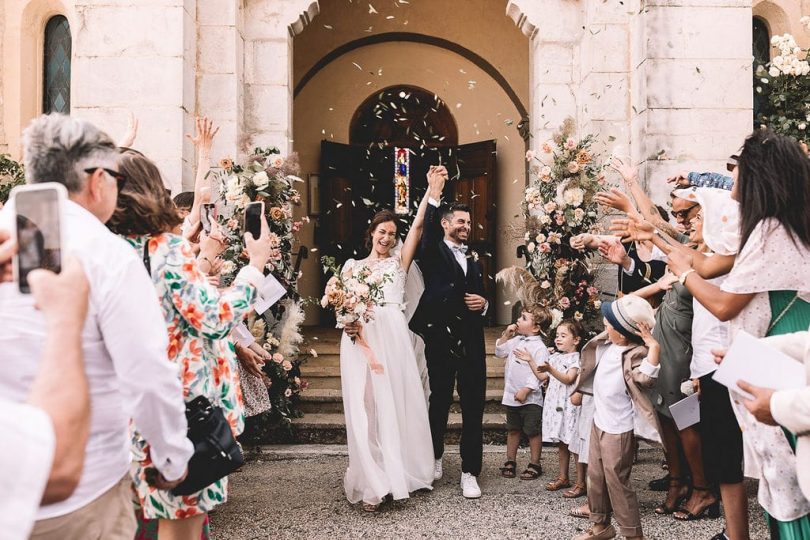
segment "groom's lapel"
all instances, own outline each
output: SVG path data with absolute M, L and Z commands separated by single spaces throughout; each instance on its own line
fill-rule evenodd
M 459 275 L 463 276 L 464 273 L 455 256 L 451 249 L 447 245 L 442 239 L 440 248 L 445 258 L 450 266 L 453 270 L 455 276 L 458 277 Z

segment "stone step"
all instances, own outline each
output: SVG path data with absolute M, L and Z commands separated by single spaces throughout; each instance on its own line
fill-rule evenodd
M 302 378 L 310 385 L 302 394 L 306 394 L 312 390 L 323 389 L 341 390 L 341 382 L 339 368 L 331 367 L 329 368 L 323 368 L 313 373 L 302 372 Z M 498 390 L 502 392 L 504 383 L 503 375 L 488 374 L 486 384 L 487 390 Z
M 315 413 L 293 420 L 293 431 L 292 442 L 298 443 L 337 444 L 346 444 L 346 435 L 344 418 L 343 414 L 333 413 Z M 505 415 L 498 413 L 484 414 L 483 424 L 484 432 L 484 443 L 489 444 L 503 444 L 505 440 Z M 448 427 L 445 439 L 445 444 L 458 444 L 461 433 L 461 415 L 457 413 L 451 413 L 448 423 Z
M 340 367 L 340 354 L 327 354 L 323 355 L 319 354 L 318 358 L 309 358 L 301 364 L 302 373 L 304 373 L 308 370 L 319 367 Z M 486 358 L 486 363 L 488 367 L 503 368 L 506 359 L 496 357 L 493 355 L 488 355 Z
M 302 393 L 300 399 L 300 406 L 302 411 L 305 415 L 320 413 L 332 413 L 343 414 L 343 408 L 341 391 L 337 389 L 309 388 L 306 392 Z M 486 393 L 485 413 L 503 413 L 503 407 L 501 404 L 503 393 L 502 389 L 489 389 Z M 454 401 L 451 407 L 451 413 L 460 413 L 460 405 L 458 393 L 454 393 Z

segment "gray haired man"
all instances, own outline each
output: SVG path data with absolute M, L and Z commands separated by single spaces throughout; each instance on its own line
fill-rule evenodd
M 37 117 L 23 133 L 24 164 L 28 183 L 57 182 L 64 184 L 69 194 L 62 211 L 63 250 L 81 260 L 90 285 L 89 309 L 82 336 L 82 346 L 91 402 L 91 423 L 82 476 L 74 493 L 64 501 L 41 505 L 31 538 L 95 538 L 132 540 L 136 527 L 131 497 L 129 419 L 151 446 L 151 457 L 160 474 L 161 487 L 171 487 L 183 479 L 193 448 L 186 435 L 183 394 L 176 368 L 167 359 L 168 336 L 154 287 L 139 258 L 125 241 L 108 231 L 104 224 L 115 210 L 119 186 L 127 180 L 117 171 L 118 151 L 110 138 L 90 123 L 58 114 Z M 25 400 L 38 368 L 47 329 L 42 313 L 35 308 L 33 298 L 19 293 L 15 284 L 0 284 L 0 346 L 4 376 L 0 381 L 0 394 L 18 403 Z M 9 228 L 15 211 L 10 204 L 0 211 L 0 228 Z

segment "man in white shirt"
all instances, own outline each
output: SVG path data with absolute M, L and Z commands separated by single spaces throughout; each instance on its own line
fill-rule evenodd
M 126 181 L 117 171 L 118 151 L 109 137 L 87 122 L 59 115 L 38 117 L 23 133 L 24 164 L 28 183 L 58 181 L 66 186 L 70 197 L 63 207 L 62 227 L 64 252 L 80 259 L 90 284 L 89 310 L 81 341 L 91 397 L 91 424 L 82 477 L 73 495 L 62 502 L 41 506 L 31 538 L 86 538 L 90 529 L 94 538 L 132 539 L 136 527 L 131 501 L 129 472 L 130 458 L 129 419 L 151 445 L 152 458 L 165 483 L 160 486 L 168 489 L 183 479 L 193 447 L 187 438 L 182 389 L 175 367 L 167 361 L 168 336 L 153 285 L 136 253 L 121 239 L 109 232 L 104 225 L 115 209 L 119 182 Z M 17 403 L 25 400 L 38 368 L 47 331 L 43 318 L 29 295 L 20 294 L 14 284 L 1 284 L 0 289 L 0 348 L 3 352 L 0 394 Z M 11 204 L 0 211 L 0 228 L 9 228 L 15 214 Z
M 31 290 L 48 323 L 48 331 L 41 366 L 25 403 L 13 403 L 0 398 L 4 414 L 0 416 L 0 425 L 7 451 L 0 455 L 0 490 L 4 495 L 0 500 L 0 528 L 8 540 L 28 538 L 41 502 L 58 502 L 70 496 L 80 480 L 89 428 L 90 405 L 81 347 L 81 331 L 86 317 L 89 286 L 79 263 L 71 258 L 59 276 L 44 270 L 33 270 L 28 277 Z M 14 245 L 0 230 L 0 282 L 9 280 L 2 269 L 7 268 Z

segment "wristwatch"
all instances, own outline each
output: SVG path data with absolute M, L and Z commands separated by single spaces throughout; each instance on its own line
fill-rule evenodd
M 696 269 L 690 268 L 682 273 L 678 278 L 678 280 L 683 286 L 685 283 L 686 279 L 688 275 L 696 271 L 694 270 Z

